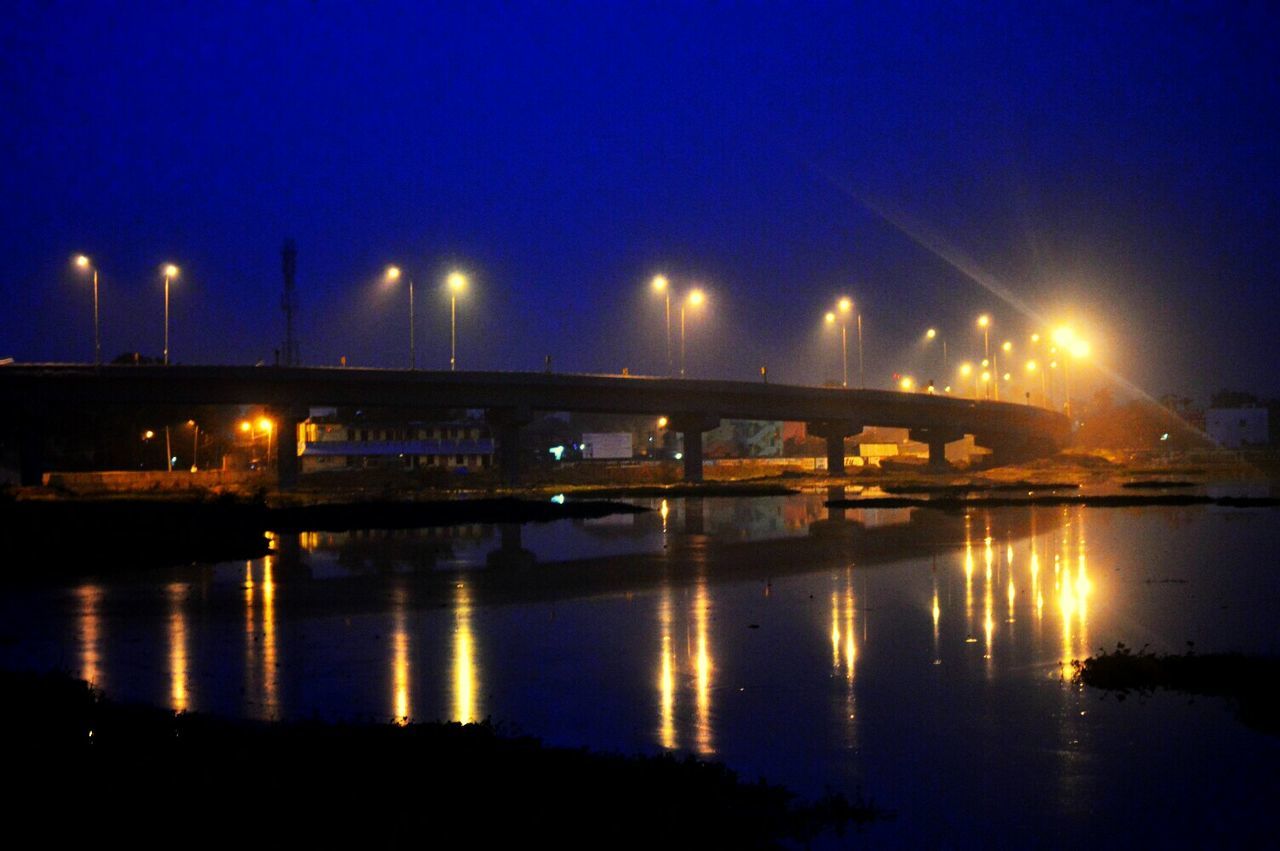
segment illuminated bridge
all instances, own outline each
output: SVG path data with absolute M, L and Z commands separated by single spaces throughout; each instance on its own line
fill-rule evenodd
M 1055 453 L 1069 438 L 1069 421 L 1061 414 L 1027 405 L 963 399 L 926 394 L 744 382 L 605 375 L 499 372 L 449 372 L 321 367 L 159 366 L 102 366 L 15 364 L 0 366 L 0 402 L 18 426 L 23 483 L 38 484 L 43 470 L 41 446 L 47 423 L 95 407 L 114 405 L 262 405 L 272 410 L 283 435 L 294 435 L 312 406 L 366 406 L 483 409 L 498 439 L 499 463 L 508 482 L 518 477 L 520 427 L 532 421 L 534 410 L 668 416 L 668 427 L 683 434 L 685 479 L 702 479 L 702 433 L 716 427 L 722 419 L 802 421 L 827 443 L 828 470 L 843 472 L 844 440 L 868 426 L 907 428 L 912 439 L 928 444 L 931 465 L 945 465 L 945 445 L 970 434 L 1002 464 Z M 286 488 L 298 480 L 298 455 L 294 452 L 279 452 L 279 483 Z

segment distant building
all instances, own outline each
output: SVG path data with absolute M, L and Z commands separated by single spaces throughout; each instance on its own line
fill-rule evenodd
M 364 469 L 396 469 L 409 470 L 429 468 L 474 471 L 494 467 L 494 441 L 486 424 L 474 421 L 385 423 L 344 417 L 331 410 L 316 411 L 300 427 L 300 469 L 302 473 Z
M 1220 445 L 1227 448 L 1239 448 L 1247 446 L 1266 446 L 1270 439 L 1267 409 L 1262 407 L 1243 407 L 1241 408 L 1210 408 L 1205 414 L 1205 427 L 1210 438 Z
M 725 420 L 718 427 L 705 433 L 703 440 L 705 456 L 710 458 L 725 457 L 773 457 L 782 455 L 783 443 L 783 423 L 779 421 Z
M 629 432 L 586 432 L 582 434 L 581 451 L 583 459 L 631 459 L 634 455 L 633 433 Z

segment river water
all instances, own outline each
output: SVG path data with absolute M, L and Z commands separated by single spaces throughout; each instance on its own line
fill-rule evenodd
M 535 735 L 549 743 L 628 753 L 685 752 L 723 761 L 746 779 L 764 777 L 812 798 L 829 790 L 862 795 L 897 815 L 833 844 L 955 847 L 1153 843 L 1217 846 L 1275 842 L 1268 818 L 1280 791 L 1280 741 L 1240 725 L 1224 700 L 1162 694 L 1118 700 L 1072 683 L 1070 661 L 1122 643 L 1156 649 L 1280 653 L 1277 513 L 1274 509 L 1025 507 L 951 513 L 922 509 L 828 510 L 817 492 L 784 497 L 682 499 L 646 502 L 649 513 L 543 524 L 275 536 L 272 556 L 256 560 L 103 576 L 10 586 L 0 598 L 0 663 L 9 668 L 63 669 L 88 679 L 117 699 L 251 718 L 491 720 L 508 732 Z

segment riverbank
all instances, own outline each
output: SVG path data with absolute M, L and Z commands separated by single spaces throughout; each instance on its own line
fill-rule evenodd
M 52 756 L 59 767 L 92 779 L 92 802 L 135 801 L 117 818 L 132 819 L 139 793 L 160 786 L 181 791 L 204 811 L 244 802 L 246 780 L 270 776 L 270 788 L 286 792 L 291 800 L 334 801 L 318 819 L 309 817 L 300 830 L 358 829 L 362 838 L 403 828 L 402 819 L 410 812 L 417 830 L 432 833 L 447 829 L 468 837 L 513 831 L 525 844 L 541 839 L 556 847 L 614 844 L 624 839 L 706 841 L 725 847 L 776 848 L 887 817 L 873 804 L 833 795 L 816 802 L 799 801 L 789 790 L 763 781 L 745 782 L 723 764 L 673 756 L 624 756 L 548 746 L 530 737 L 508 736 L 492 724 L 427 723 L 342 725 L 313 722 L 252 722 L 115 703 L 83 681 L 64 675 L 0 672 L 0 713 L 11 773 L 47 769 Z M 140 766 L 164 766 L 163 773 L 143 777 L 143 788 L 110 785 Z

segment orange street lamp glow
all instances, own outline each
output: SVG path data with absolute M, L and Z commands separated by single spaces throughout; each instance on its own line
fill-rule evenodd
M 666 291 L 669 283 L 667 278 L 662 275 L 656 275 L 652 280 L 652 286 L 655 291 L 662 292 Z
M 179 271 L 177 266 L 171 263 L 165 265 L 162 270 L 164 277 L 164 338 L 163 363 L 167 366 L 169 362 L 169 296 L 171 279 L 178 277 Z
M 960 364 L 959 372 L 962 377 L 967 377 L 971 374 L 972 370 L 972 366 L 967 362 Z
M 239 428 L 242 433 L 246 433 L 250 431 L 252 426 L 248 420 L 244 420 L 239 424 Z
M 978 316 L 977 325 L 982 328 L 987 328 L 990 324 L 990 317 L 985 314 Z
M 853 305 L 851 299 L 848 297 L 841 297 L 837 304 L 838 310 L 842 313 L 851 313 Z
M 1005 341 L 1002 345 L 1002 350 L 1007 353 L 1011 352 L 1013 347 L 1011 341 Z
M 833 311 L 828 311 L 825 315 L 824 319 L 826 323 L 830 325 L 835 323 L 836 319 L 836 315 Z
M 910 391 L 914 385 L 913 379 L 909 376 L 904 376 L 900 381 L 899 385 L 901 390 L 906 391 Z
M 385 275 L 385 279 L 389 282 L 397 281 L 401 277 L 402 273 L 401 269 L 397 266 L 393 265 L 389 265 L 386 270 Z
M 272 421 L 265 417 L 260 417 L 257 422 L 257 426 L 260 431 L 267 432 L 271 432 L 273 425 Z
M 83 271 L 92 273 L 94 316 L 94 330 L 95 364 L 101 365 L 101 348 L 99 308 L 98 270 L 92 266 L 90 258 L 82 254 L 74 257 L 74 263 L 77 268 Z
M 933 328 L 929 328 L 926 332 L 926 338 L 930 340 L 934 339 L 937 335 L 937 331 Z
M 658 428 L 666 428 L 668 423 L 668 418 L 664 416 L 658 417 L 657 424 Z
M 686 324 L 685 320 L 686 312 L 686 307 L 698 307 L 702 305 L 705 299 L 704 293 L 699 289 L 694 289 L 689 292 L 684 300 L 680 305 L 680 377 L 684 377 L 686 373 L 686 341 L 685 332 Z
M 703 302 L 705 297 L 702 291 L 695 289 L 690 292 L 688 296 L 688 302 L 690 306 L 700 306 Z

